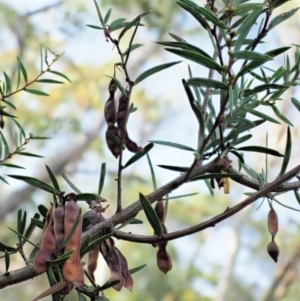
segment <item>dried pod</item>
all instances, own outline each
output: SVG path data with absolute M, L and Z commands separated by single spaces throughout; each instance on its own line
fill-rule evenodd
M 97 267 L 99 253 L 99 249 L 97 245 L 96 247 L 91 250 L 90 251 L 88 255 L 89 257 L 88 261 L 88 265 L 87 269 L 88 273 L 93 280 L 94 282 L 95 280 L 95 278 L 94 273 Z
M 127 130 L 125 130 L 125 138 L 124 143 L 129 151 L 134 152 L 132 153 L 136 153 L 144 150 L 143 149 L 143 148 L 139 146 L 133 141 L 132 141 L 128 135 Z
M 105 104 L 104 112 L 105 116 L 105 119 L 108 125 L 113 124 L 116 122 L 116 107 L 115 102 L 114 95 L 117 89 L 117 87 L 113 79 L 112 79 L 109 85 L 109 93 L 110 95 L 108 99 Z
M 63 241 L 64 239 L 64 221 L 65 209 L 63 206 L 59 206 L 54 210 L 53 215 L 54 229 L 54 233 L 56 241 L 57 247 L 59 247 Z
M 84 285 L 84 269 L 81 262 L 80 261 L 79 267 L 79 271 L 77 279 L 74 282 L 75 286 L 78 287 L 83 287 Z
M 157 257 L 157 265 L 160 270 L 165 274 L 171 270 L 172 268 L 172 262 L 170 257 L 167 251 L 166 252 L 166 248 L 160 245 L 156 255 Z
M 88 211 L 83 215 L 83 219 L 87 217 L 91 217 L 91 222 L 87 227 L 83 228 L 83 231 L 85 231 L 89 229 L 93 226 L 98 222 L 98 215 L 96 211 L 96 210 L 93 209 Z
M 268 244 L 267 249 L 267 251 L 271 258 L 277 263 L 278 258 L 280 251 L 278 245 L 273 241 L 272 241 Z
M 117 121 L 118 129 L 122 130 L 126 128 L 126 126 L 128 114 L 129 100 L 128 96 L 124 96 L 122 93 L 119 99 L 119 103 L 117 115 Z
M 51 258 L 52 255 L 55 251 L 57 247 L 53 229 L 53 221 L 51 221 L 48 226 L 44 232 L 39 245 L 40 247 L 33 260 L 33 264 L 36 274 L 40 274 L 47 271 L 48 267 L 48 265 L 47 260 Z
M 68 260 L 66 260 L 63 266 L 63 276 L 66 281 L 72 284 L 78 277 L 80 270 L 81 263 L 80 262 L 80 247 L 81 243 L 82 223 L 82 217 L 79 217 L 80 209 L 76 202 L 72 200 L 73 201 L 69 201 L 65 207 L 64 230 L 65 234 L 65 238 L 68 236 L 78 217 L 80 219 L 79 223 L 74 233 L 68 242 L 65 247 L 65 253 L 73 249 L 73 252 Z
M 271 232 L 272 238 L 274 238 L 278 230 L 278 217 L 276 211 L 272 208 L 271 208 L 268 214 L 268 227 L 270 234 Z
M 126 259 L 124 256 L 116 246 L 115 249 L 117 252 L 119 259 L 121 271 L 121 274 L 124 279 L 124 287 L 131 291 L 132 291 L 133 287 L 133 280 L 129 272 L 128 268 L 128 264 Z
M 155 208 L 154 208 L 157 215 L 159 219 L 162 224 L 164 223 L 165 216 L 164 205 L 162 200 L 160 200 L 162 199 L 158 200 L 155 206 Z
M 110 124 L 105 134 L 106 139 L 106 143 L 109 149 L 114 156 L 115 158 L 116 156 L 117 159 L 121 152 L 121 147 L 118 138 L 118 129 L 112 124 L 111 126 Z
M 110 238 L 105 241 L 99 245 L 99 249 L 110 270 L 111 274 L 109 281 L 111 282 L 116 280 L 120 281 L 112 287 L 116 290 L 120 291 L 124 285 L 125 280 L 124 279 L 121 273 L 121 267 L 120 262 L 117 251 L 115 250 L 114 241 Z

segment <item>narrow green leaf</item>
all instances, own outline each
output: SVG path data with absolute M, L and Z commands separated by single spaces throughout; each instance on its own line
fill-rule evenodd
M 152 181 L 154 190 L 158 189 L 157 188 L 156 179 L 153 166 L 149 155 L 147 152 L 146 156 L 147 154 L 147 159 L 149 166 L 151 174 Z
M 23 90 L 29 93 L 41 96 L 50 96 L 50 95 L 42 91 L 34 89 L 26 89 L 28 88 L 25 89 Z
M 106 163 L 102 163 L 101 166 L 100 175 L 99 182 L 98 191 L 98 195 L 101 196 L 102 190 L 104 185 L 106 170 Z
M 86 249 L 82 250 L 82 256 L 87 253 L 95 247 L 102 243 L 103 242 L 114 234 L 115 234 L 116 231 L 114 231 L 112 232 L 102 236 L 99 238 L 95 240 L 91 243 L 89 245 Z
M 124 35 L 130 28 L 134 26 L 138 23 L 140 22 L 141 18 L 145 16 L 146 15 L 151 12 L 151 10 L 146 12 L 145 12 L 139 15 L 125 26 L 119 35 L 118 39 L 119 43 L 121 39 Z
M 231 173 L 208 173 L 206 174 L 194 177 L 190 179 L 189 178 L 189 182 L 201 180 L 205 179 L 218 178 L 230 178 L 239 177 L 243 176 L 241 174 Z
M 33 136 L 29 139 L 34 140 L 42 140 L 51 139 L 51 137 L 47 137 L 37 136 Z
M 241 50 L 243 51 L 239 51 L 232 53 L 233 58 L 238 59 L 254 60 L 259 61 L 263 61 L 265 62 L 269 60 L 273 60 L 273 58 L 272 57 L 265 54 L 263 54 L 259 52 L 252 51 L 246 50 Z
M 300 210 L 297 209 L 284 204 L 279 201 L 273 197 L 272 200 L 279 204 L 280 205 L 288 209 L 295 211 L 300 212 Z
M 111 14 L 112 9 L 110 8 L 107 12 L 104 18 L 104 24 L 107 24 Z
M 64 84 L 64 82 L 51 79 L 40 79 L 35 82 L 43 83 L 58 84 Z
M 33 243 L 28 239 L 20 233 L 17 231 L 16 231 L 9 227 L 6 227 L 16 234 L 28 242 L 35 247 L 39 247 Z
M 81 193 L 81 192 L 71 181 L 66 175 L 65 173 L 61 173 L 61 175 L 64 179 L 69 185 L 76 193 Z
M 56 178 L 54 174 L 50 168 L 49 166 L 45 165 L 49 176 L 55 189 L 58 191 L 61 191 L 58 183 Z
M 172 42 L 166 41 L 160 41 L 155 43 L 168 47 L 179 48 L 189 50 L 207 57 L 208 58 L 212 60 L 214 59 L 211 56 L 201 49 L 195 46 L 184 41 L 176 42 L 170 41 Z
M 195 52 L 187 50 L 169 48 L 165 48 L 165 50 L 189 60 L 190 60 L 196 63 L 204 66 L 210 69 L 212 69 L 218 71 L 219 73 L 223 73 L 224 71 L 224 69 L 217 63 L 213 60 L 205 56 Z
M 300 113 L 300 103 L 296 98 L 292 97 L 291 100 L 293 104 Z
M 48 192 L 52 194 L 57 194 L 60 192 L 46 183 L 42 181 L 35 178 L 19 175 L 6 175 L 8 176 L 15 179 L 20 180 L 24 182 L 28 183 L 28 184 L 43 190 Z
M 291 136 L 290 128 L 288 126 L 287 130 L 287 134 L 286 145 L 284 154 L 284 158 L 282 164 L 281 169 L 277 177 L 278 178 L 285 174 L 290 158 L 291 154 L 292 141 Z
M 5 272 L 7 273 L 9 269 L 10 263 L 10 256 L 7 250 L 5 250 Z
M 39 206 L 37 207 L 39 211 L 44 218 L 46 217 L 48 212 L 48 208 L 42 204 L 39 204 L 41 205 L 37 205 Z
M 103 30 L 103 27 L 98 26 L 89 24 L 86 24 L 86 26 L 92 28 L 92 29 Z
M 10 77 L 4 72 L 2 73 L 4 73 L 5 83 L 6 89 L 5 94 L 7 95 L 11 93 L 11 87 L 12 89 L 11 81 Z
M 7 100 L 5 100 L 5 104 L 6 104 L 11 107 L 15 110 L 16 110 L 16 106 L 11 102 Z
M 90 242 L 90 236 L 87 236 L 81 245 L 80 252 L 80 258 L 82 258 L 84 254 L 82 254 L 82 250 L 85 250 L 88 246 Z M 83 222 L 85 219 L 86 218 L 83 218 Z M 84 227 L 83 229 L 85 229 Z
M 0 143 L 2 143 L 3 145 L 3 155 L 2 153 L 3 158 L 6 158 L 8 156 L 9 152 L 9 147 L 7 142 L 4 136 L 2 131 L 0 131 L 0 137 L 1 135 Z M 0 145 L 0 147 L 2 147 L 1 144 Z
M 139 198 L 144 211 L 147 218 L 155 233 L 158 237 L 161 237 L 162 231 L 160 222 L 155 211 L 151 205 L 146 197 L 146 196 L 141 193 L 139 193 Z
M 114 80 L 115 83 L 123 95 L 126 97 L 128 93 L 126 91 L 123 87 L 122 85 L 116 77 L 106 75 L 108 76 L 106 77 L 108 77 Z
M 181 63 L 181 61 L 177 61 L 169 63 L 159 65 L 149 69 L 144 72 L 137 77 L 134 83 L 134 85 L 136 85 L 143 80 L 148 77 L 154 74 L 170 67 L 179 63 Z
M 26 137 L 25 132 L 23 128 L 18 121 L 14 118 L 12 119 L 19 129 L 21 134 L 25 140 Z
M 254 10 L 246 17 L 244 21 L 238 29 L 238 36 L 234 46 L 234 52 L 237 52 L 241 47 L 249 32 L 253 25 L 256 21 L 261 13 L 262 13 L 264 8 L 262 7 L 261 7 Z
M 185 40 L 178 36 L 174 34 L 169 32 L 169 35 L 175 40 L 179 42 L 187 42 Z
M 99 199 L 98 195 L 94 193 L 78 193 L 77 196 L 77 201 L 83 200 L 86 201 L 94 201 Z
M 145 264 L 140 266 L 139 266 L 135 268 L 129 270 L 129 273 L 132 274 L 133 274 L 139 271 L 145 267 L 146 267 L 147 264 Z
M 87 300 L 84 296 L 84 295 L 80 293 L 81 292 L 77 290 L 78 298 L 79 301 L 87 301 Z
M 96 0 L 93 0 L 96 7 L 97 12 L 98 16 L 99 19 L 102 26 L 104 27 L 105 25 L 101 12 Z
M 188 80 L 187 79 L 187 84 L 199 87 L 208 87 L 213 88 L 220 89 L 228 91 L 228 85 L 227 85 L 223 83 L 212 79 L 206 78 L 195 77 Z
M 244 96 L 246 97 L 251 95 L 257 93 L 264 91 L 266 91 L 268 89 L 277 89 L 288 88 L 288 86 L 287 85 L 283 85 L 271 83 L 266 84 L 260 85 L 259 85 L 252 89 L 246 89 L 244 92 Z
M 282 114 L 281 113 L 278 109 L 276 105 L 271 105 L 271 107 L 273 111 L 276 115 L 279 118 L 289 125 L 292 126 L 294 125 L 289 121 L 289 119 L 287 118 Z
M 161 168 L 170 170 L 180 172 L 184 172 L 188 171 L 190 167 L 177 166 L 165 165 L 156 165 Z
M 52 70 L 48 71 L 51 73 L 59 76 L 62 77 L 71 83 L 71 81 L 67 76 L 60 72 Z
M 149 142 L 156 144 L 162 145 L 175 148 L 183 150 L 195 152 L 196 150 L 188 146 L 181 144 L 172 142 L 157 140 L 149 140 Z
M 8 113 L 7 112 L 0 109 L 0 115 L 11 117 L 13 118 L 17 118 L 17 117 Z
M 130 40 L 129 44 L 128 49 L 131 49 L 131 46 L 132 44 L 136 33 L 139 25 L 140 23 L 140 18 L 136 24 L 135 28 Z M 127 63 L 130 56 L 130 51 L 129 51 L 125 59 L 124 65 L 126 66 Z
M 130 158 L 126 163 L 123 168 L 124 169 L 138 160 L 145 155 L 152 149 L 154 145 L 153 143 L 149 143 L 149 144 L 145 146 L 143 150 L 137 153 Z
M 246 147 L 241 147 L 236 149 L 240 151 L 245 151 L 256 152 L 268 154 L 275 156 L 281 157 L 285 157 L 277 151 L 266 147 L 258 146 L 244 146 Z
M 44 157 L 39 155 L 26 152 L 21 151 L 17 151 L 19 152 L 16 152 L 16 154 L 24 156 L 35 157 L 40 158 L 44 158 Z
M 300 196 L 297 190 L 294 190 L 294 193 L 297 201 L 300 206 Z
M 243 109 L 247 112 L 251 113 L 251 114 L 261 118 L 277 124 L 281 124 L 279 122 L 268 115 L 262 113 L 258 111 L 245 107 Z
M 0 175 L 0 180 L 9 185 L 9 183 L 1 176 Z
M 299 7 L 298 7 L 284 13 L 282 13 L 274 18 L 274 20 L 273 18 L 269 24 L 268 29 L 268 31 L 269 31 L 282 22 L 283 22 L 288 19 L 296 13 L 299 9 Z
M 24 235 L 28 240 L 31 236 L 36 227 L 36 225 L 32 222 L 32 218 L 30 222 L 30 223 Z M 35 213 L 33 217 L 34 219 L 38 220 L 40 216 L 38 213 Z M 23 244 L 27 241 L 23 240 L 22 244 Z
M 18 165 L 7 163 L 0 163 L 0 166 L 4 166 L 8 167 L 13 168 L 26 169 L 23 167 Z
M 43 222 L 35 218 L 32 218 L 31 221 L 33 225 L 39 227 L 37 228 L 43 229 L 44 225 Z
M 49 263 L 54 264 L 59 264 L 64 262 L 69 259 L 74 251 L 74 249 L 72 249 L 67 252 L 63 254 L 55 259 L 47 260 Z
M 10 252 L 15 252 L 16 250 L 16 248 L 12 247 L 9 246 L 1 242 L 0 243 L 0 251 L 3 252 L 7 251 Z
M 163 198 L 163 200 L 167 200 L 176 199 L 188 197 L 200 194 L 198 193 L 190 193 L 188 194 L 179 195 L 171 196 L 166 197 L 168 198 Z
M 236 139 L 232 142 L 231 146 L 235 146 L 244 142 L 252 138 L 252 134 L 248 134 L 248 135 L 243 136 Z
M 130 47 L 129 46 L 123 54 L 126 55 L 127 55 L 140 47 L 144 45 L 142 44 L 136 43 L 138 44 L 132 44 Z
M 110 26 L 111 31 L 113 31 L 122 27 L 118 27 L 127 19 L 123 18 L 118 18 L 120 19 L 117 19 L 111 23 L 110 23 L 109 27 Z
M 26 84 L 28 81 L 28 79 L 26 70 L 20 59 L 17 57 L 19 67 L 23 76 L 23 78 Z

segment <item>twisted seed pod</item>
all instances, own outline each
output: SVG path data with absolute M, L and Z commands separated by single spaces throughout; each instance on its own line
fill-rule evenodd
M 108 100 L 106 101 L 104 111 L 105 119 L 108 125 L 113 124 L 116 122 L 116 108 L 114 95 L 117 89 L 117 87 L 113 79 L 112 79 L 109 85 L 109 95 L 110 93 Z
M 165 213 L 163 201 L 161 199 L 157 201 L 154 209 L 161 223 L 164 223 L 165 217 Z
M 122 93 L 119 99 L 119 103 L 117 115 L 117 121 L 118 129 L 122 130 L 126 128 L 126 126 L 128 114 L 129 100 L 128 95 L 124 96 Z
M 120 261 L 118 255 L 118 254 L 115 249 L 114 242 L 111 238 L 108 238 L 107 240 L 99 245 L 99 249 L 110 270 L 111 274 L 109 281 L 111 282 L 116 280 L 120 281 L 112 287 L 116 290 L 120 291 L 123 286 L 125 281 L 121 273 L 121 268 Z
M 40 274 L 47 271 L 48 267 L 47 260 L 51 258 L 52 255 L 55 251 L 57 247 L 53 229 L 53 221 L 50 221 L 50 222 L 45 231 L 44 232 L 39 245 L 40 247 L 33 260 L 33 264 L 36 274 Z
M 64 221 L 65 209 L 63 206 L 59 206 L 54 210 L 53 214 L 54 230 L 54 234 L 56 241 L 57 246 L 59 247 L 63 241 L 64 239 Z
M 271 232 L 272 238 L 273 240 L 278 230 L 278 217 L 276 211 L 272 208 L 271 208 L 268 214 L 268 227 L 270 234 Z
M 80 261 L 79 268 L 79 272 L 77 278 L 74 282 L 73 284 L 77 287 L 83 287 L 84 285 L 84 269 L 81 262 Z
M 90 251 L 88 255 L 88 264 L 87 269 L 88 273 L 95 282 L 95 278 L 94 273 L 97 267 L 98 260 L 99 254 L 99 247 L 97 246 L 91 250 Z
M 73 252 L 68 260 L 66 260 L 63 266 L 63 276 L 65 280 L 69 283 L 73 283 L 78 277 L 80 270 L 81 263 L 80 262 L 80 247 L 81 243 L 82 221 L 82 217 L 80 217 L 79 223 L 74 233 L 68 242 L 65 247 L 65 252 L 72 250 Z M 65 207 L 64 229 L 65 235 L 65 239 L 70 232 L 80 213 L 80 208 L 74 200 L 70 200 Z
M 129 272 L 128 268 L 128 264 L 126 259 L 117 247 L 115 247 L 115 249 L 118 255 L 120 264 L 121 272 L 121 274 L 124 279 L 124 287 L 131 291 L 132 291 L 133 287 L 133 280 Z
M 112 124 L 110 124 L 107 129 L 106 134 L 105 132 L 106 143 L 108 147 L 111 152 L 117 159 L 121 152 L 121 147 L 118 140 L 118 129 Z
M 139 152 L 143 150 L 143 148 L 139 146 L 133 141 L 132 141 L 128 135 L 127 130 L 125 130 L 125 136 L 124 143 L 129 151 L 130 151 L 134 153 L 135 153 Z
M 273 241 L 272 241 L 268 244 L 267 249 L 267 251 L 271 258 L 277 263 L 278 258 L 280 251 L 278 245 Z

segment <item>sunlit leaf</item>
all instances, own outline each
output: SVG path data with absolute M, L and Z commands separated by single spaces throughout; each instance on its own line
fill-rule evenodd
M 49 176 L 55 189 L 58 191 L 61 191 L 57 180 L 54 174 L 50 168 L 49 166 L 45 165 Z
M 42 91 L 34 89 L 30 89 L 27 88 L 23 90 L 29 93 L 41 96 L 50 96 L 50 95 Z
M 98 193 L 99 197 L 101 195 L 103 187 L 104 187 L 105 176 L 106 172 L 106 163 L 102 163 L 101 165 L 100 176 L 99 180 Z
M 200 87 L 208 87 L 212 88 L 221 89 L 228 91 L 228 86 L 223 83 L 209 78 L 204 78 L 196 77 L 187 80 L 187 84 Z
M 162 145 L 175 148 L 183 150 L 195 152 L 196 150 L 188 146 L 182 144 L 171 142 L 159 140 L 149 140 L 149 142 L 156 144 Z
M 40 79 L 35 82 L 37 82 L 41 83 L 60 84 L 64 84 L 64 82 L 51 79 Z
M 49 71 L 49 72 L 64 78 L 65 79 L 70 82 L 72 81 L 64 74 L 60 72 L 52 70 Z
M 156 165 L 161 168 L 170 170 L 180 172 L 187 172 L 185 171 L 189 170 L 190 167 L 177 166 L 167 165 Z
M 137 153 L 130 158 L 126 163 L 123 168 L 124 169 L 138 160 L 145 155 L 152 149 L 154 145 L 153 143 L 149 143 L 143 150 Z
M 75 184 L 74 185 L 68 177 L 67 177 L 65 173 L 61 173 L 61 175 L 64 179 L 69 185 L 76 193 L 81 193 L 81 191 L 77 188 Z
M 136 85 L 143 80 L 148 77 L 154 74 L 170 67 L 179 63 L 181 63 L 181 61 L 175 61 L 177 62 L 173 62 L 159 65 L 149 69 L 144 72 L 138 76 L 134 82 L 134 85 Z

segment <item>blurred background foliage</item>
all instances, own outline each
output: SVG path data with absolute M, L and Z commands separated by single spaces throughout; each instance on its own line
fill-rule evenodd
M 16 76 L 16 56 L 20 58 L 27 69 L 29 78 L 34 78 L 39 72 L 39 54 L 40 44 L 46 45 L 56 53 L 65 53 L 53 68 L 66 74 L 73 82 L 62 85 L 43 85 L 34 87 L 49 93 L 51 97 L 41 97 L 21 92 L 9 99 L 16 105 L 18 120 L 28 133 L 51 137 L 50 140 L 29 142 L 27 150 L 43 155 L 44 159 L 16 157 L 9 163 L 17 162 L 27 169 L 16 172 L 1 166 L 0 175 L 12 173 L 24 174 L 48 181 L 44 164 L 49 165 L 56 174 L 65 172 L 82 191 L 96 191 L 101 163 L 107 161 L 107 176 L 103 194 L 110 206 L 106 213 L 108 217 L 115 211 L 117 162 L 105 148 L 103 107 L 108 95 L 107 91 L 109 80 L 105 75 L 113 76 L 113 66 L 119 59 L 111 44 L 106 43 L 102 32 L 88 28 L 86 24 L 98 24 L 97 15 L 92 1 L 31 1 L 27 3 L 16 1 L 0 1 L 0 41 L 2 46 L 0 55 L 1 69 L 11 76 Z M 135 285 L 133 293 L 125 290 L 118 293 L 110 289 L 106 296 L 112 300 L 150 300 L 175 301 L 179 300 L 220 301 L 242 300 L 247 301 L 296 300 L 300 293 L 299 279 L 300 244 L 298 240 L 300 213 L 276 206 L 281 224 L 277 239 L 281 252 L 277 265 L 267 256 L 266 247 L 270 237 L 267 231 L 266 220 L 268 206 L 263 206 L 258 210 L 258 203 L 216 227 L 170 243 L 168 249 L 173 260 L 173 270 L 165 276 L 156 267 L 156 251 L 151 245 L 136 245 L 126 242 L 116 241 L 117 245 L 127 258 L 130 268 L 146 263 L 148 267 L 134 276 Z M 186 62 L 152 77 L 134 89 L 132 100 L 139 110 L 131 116 L 128 127 L 133 139 L 143 146 L 148 140 L 163 139 L 180 143 L 192 144 L 196 137 L 194 121 L 179 81 L 188 76 Z M 143 11 L 154 10 L 143 19 L 144 27 L 140 27 L 135 41 L 145 45 L 132 54 L 129 69 L 133 78 L 151 66 L 174 60 L 174 56 L 165 52 L 155 41 L 168 39 L 168 32 L 174 33 L 203 47 L 208 41 L 202 29 L 172 1 L 154 0 L 150 1 L 142 0 L 137 1 L 101 0 L 100 7 L 105 12 L 112 7 L 111 20 L 123 17 L 130 20 Z M 245 198 L 243 188 L 231 182 L 231 192 L 228 197 L 216 189 L 214 198 L 210 196 L 206 187 L 197 183 L 180 188 L 175 194 L 198 192 L 199 194 L 189 198 L 170 200 L 166 226 L 172 231 L 194 224 L 223 211 L 229 206 Z M 17 209 L 22 208 L 28 210 L 29 216 L 33 216 L 36 204 L 50 205 L 51 200 L 45 193 L 8 178 L 10 185 L 0 182 L 0 192 L 1 241 L 7 244 L 14 244 L 17 238 L 5 226 L 14 227 Z M 123 189 L 125 206 L 137 199 L 139 190 L 145 194 L 153 190 L 149 168 L 146 160 L 125 170 Z M 49 286 L 45 274 L 30 281 L 6 288 L 1 293 L 0 300 L 29 300 Z M 280 46 L 300 42 L 300 13 L 272 31 L 268 39 L 270 44 Z M 153 164 L 165 164 L 188 165 L 192 160 L 192 156 L 157 145 L 151 153 Z M 269 145 L 281 151 L 285 145 L 283 135 L 286 130 L 272 124 L 269 133 Z M 295 142 L 299 138 L 299 117 L 286 100 L 281 109 L 288 113 L 293 124 L 292 134 Z M 174 176 L 174 172 L 166 171 L 155 167 L 159 186 Z M 100 261 L 97 273 L 97 281 L 102 285 L 108 278 L 108 268 Z M 127 229 L 137 233 L 152 234 L 147 222 L 142 225 L 131 226 Z M 288 193 L 280 200 L 294 207 L 299 207 L 292 193 Z M 11 270 L 25 265 L 19 255 L 12 256 Z M 13 141 L 14 125 L 7 123 L 4 133 Z M 276 11 L 276 14 L 290 10 L 297 1 L 291 1 Z M 254 157 L 252 168 L 262 169 L 262 156 Z M 254 141 L 265 139 L 266 132 L 258 131 L 254 133 Z M 294 162 L 298 160 L 299 146 L 294 142 L 293 146 Z M 69 193 L 69 188 L 59 175 L 60 185 Z M 269 160 L 276 174 L 280 164 Z M 201 73 L 202 69 L 192 65 L 195 74 Z M 286 93 L 285 97 L 290 99 L 295 90 Z M 127 35 L 122 43 L 127 44 L 131 35 Z M 73 300 L 74 295 L 70 294 L 65 300 Z M 0 273 L 4 273 L 4 262 L 0 267 Z M 146 220 L 141 212 L 137 217 Z M 30 252 L 32 248 L 28 245 L 25 251 Z M 205 1 L 196 1 L 199 5 Z

